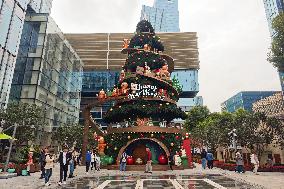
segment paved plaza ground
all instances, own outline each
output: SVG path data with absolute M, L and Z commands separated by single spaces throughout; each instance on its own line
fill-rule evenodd
M 244 174 L 238 174 L 234 172 L 222 170 L 217 168 L 210 170 L 202 170 L 199 164 L 196 168 L 188 170 L 163 171 L 153 172 L 153 174 L 146 174 L 142 172 L 134 171 L 122 173 L 118 171 L 103 170 L 99 172 L 91 172 L 87 175 L 84 171 L 84 167 L 79 167 L 77 170 L 77 177 L 67 180 L 67 184 L 61 188 L 57 184 L 59 177 L 59 166 L 55 167 L 53 175 L 51 179 L 51 187 L 44 187 L 44 180 L 39 180 L 40 173 L 35 173 L 30 176 L 23 176 L 0 180 L 0 189 L 33 189 L 44 188 L 81 189 L 102 188 L 107 189 L 116 188 L 131 189 L 129 188 L 138 189 L 146 188 L 144 189 L 160 189 L 158 188 L 172 189 L 176 188 L 181 189 L 183 188 L 188 189 L 199 188 L 212 189 L 216 188 L 223 189 L 227 188 L 230 189 L 256 189 L 260 188 L 279 189 L 284 189 L 284 173 L 259 173 L 259 175 L 255 175 L 251 172 L 247 172 Z

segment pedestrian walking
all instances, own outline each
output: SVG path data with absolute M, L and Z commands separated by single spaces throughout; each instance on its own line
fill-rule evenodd
M 244 166 L 243 168 L 244 164 L 243 157 L 241 153 L 241 151 L 238 151 L 236 154 L 236 166 L 237 164 L 236 171 L 239 173 L 244 173 Z
M 90 166 L 91 162 L 91 152 L 88 150 L 87 149 L 86 156 L 86 173 L 90 172 L 89 171 Z
M 96 171 L 95 160 L 95 156 L 94 149 L 91 154 L 91 170 L 93 170 L 94 166 Z
M 251 164 L 252 164 L 254 168 L 253 169 L 253 174 L 254 172 L 257 176 L 258 175 L 257 170 L 258 172 L 259 162 L 257 155 L 255 151 L 252 151 L 252 154 L 250 156 Z
M 152 155 L 150 150 L 147 146 L 146 150 L 147 158 L 146 156 L 147 160 L 145 173 L 152 173 L 152 164 L 151 166 L 152 160 Z
M 50 185 L 49 181 L 52 175 L 52 170 L 54 167 L 55 156 L 54 155 L 54 150 L 52 149 L 50 149 L 48 153 L 48 149 L 45 149 L 45 168 L 44 166 L 45 172 L 45 186 L 50 186 Z
M 100 156 L 95 153 L 95 169 L 98 171 L 100 171 Z
M 46 163 L 45 158 L 46 153 L 47 149 L 48 148 L 43 148 L 45 149 L 41 149 L 40 158 L 39 156 L 39 161 L 41 169 L 41 175 L 39 179 L 41 179 L 45 178 L 45 168 L 44 168 Z
M 120 163 L 120 171 L 125 171 L 126 170 L 126 166 L 127 156 L 126 152 L 123 152 L 122 156 L 121 154 Z
M 172 165 L 173 167 L 174 164 L 174 154 L 172 150 L 170 150 L 169 161 L 169 165 L 171 170 L 173 171 Z
M 208 168 L 211 169 L 213 168 L 213 165 L 214 157 L 212 152 L 208 152 L 206 156 L 207 164 Z
M 71 155 L 68 151 L 68 147 L 64 145 L 62 153 L 61 151 L 59 156 L 60 172 L 60 179 L 58 183 L 58 185 L 66 184 L 66 181 L 68 169 L 69 162 L 71 159 Z
M 206 160 L 207 154 L 207 153 L 205 149 L 203 149 L 201 153 L 201 158 L 202 168 L 205 169 L 206 169 L 207 159 Z
M 68 152 L 71 154 L 71 158 L 69 162 L 70 168 L 70 170 L 68 178 L 73 178 L 74 176 L 75 164 L 76 158 L 75 154 L 75 150 Z

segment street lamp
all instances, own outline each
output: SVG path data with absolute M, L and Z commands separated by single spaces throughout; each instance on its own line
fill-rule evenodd
M 232 139 L 233 147 L 236 152 L 237 150 L 236 138 L 237 136 L 235 127 L 233 130 L 228 133 L 228 134 Z

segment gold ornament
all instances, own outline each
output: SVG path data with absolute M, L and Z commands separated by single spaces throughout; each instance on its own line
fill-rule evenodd
M 169 144 L 172 146 L 174 146 L 174 143 Z
M 154 134 L 151 134 L 151 137 L 154 137 Z
M 117 147 L 115 147 L 114 150 L 117 150 Z
M 132 137 L 130 135 L 126 138 L 130 139 Z

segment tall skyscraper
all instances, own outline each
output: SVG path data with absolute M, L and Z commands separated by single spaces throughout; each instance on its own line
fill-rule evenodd
M 272 28 L 272 22 L 273 20 L 279 13 L 284 11 L 284 0 L 263 0 L 266 14 L 267 19 L 270 32 L 271 36 L 275 35 L 274 34 L 274 32 Z
M 16 59 L 18 52 L 25 16 L 27 12 L 40 13 L 50 13 L 52 0 L 0 0 L 0 107 L 6 107 L 8 101 L 14 70 Z
M 180 31 L 179 24 L 178 0 L 155 0 L 154 3 L 153 7 L 143 5 L 141 13 L 141 20 L 145 19 L 149 21 L 150 21 L 156 32 L 178 32 Z
M 179 23 L 179 19 L 178 0 L 155 0 L 153 6 L 147 6 L 143 5 L 140 18 L 141 20 L 145 19 L 149 21 L 154 28 L 156 32 L 180 32 Z M 203 101 L 201 96 L 199 97 L 192 98 L 192 96 L 185 94 L 193 93 L 197 94 L 199 91 L 198 75 L 198 71 L 199 67 L 192 69 L 193 68 L 188 69 L 175 67 L 172 77 L 176 77 L 180 82 L 183 87 L 184 95 L 183 94 L 178 102 L 178 106 L 182 108 L 186 112 L 194 106 L 203 105 Z M 172 43 L 175 44 L 174 40 Z M 190 62 L 187 63 L 190 64 Z M 175 58 L 177 57 L 172 57 Z
M 275 34 L 275 32 L 272 28 L 272 24 L 273 20 L 279 13 L 284 12 L 284 0 L 263 0 L 266 14 L 267 19 L 269 28 L 269 30 L 272 38 Z M 282 91 L 283 93 L 284 89 L 284 70 L 278 70 L 280 80 Z

